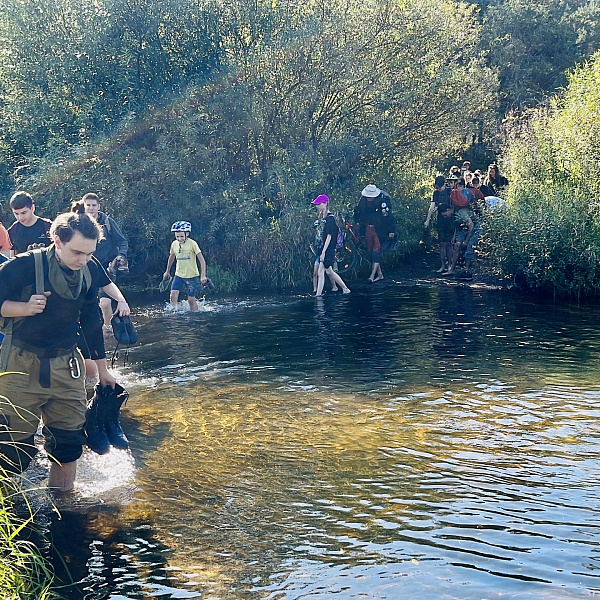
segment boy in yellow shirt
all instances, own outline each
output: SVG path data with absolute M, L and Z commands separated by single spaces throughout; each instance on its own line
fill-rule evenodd
M 171 246 L 165 273 L 163 275 L 163 279 L 167 279 L 174 261 L 177 260 L 175 275 L 171 286 L 170 303 L 173 307 L 177 307 L 180 291 L 185 284 L 188 294 L 188 301 L 191 311 L 198 311 L 196 298 L 199 288 L 198 276 L 204 285 L 208 282 L 206 274 L 206 263 L 198 244 L 189 237 L 191 230 L 191 224 L 186 221 L 177 221 L 172 225 L 171 230 L 175 235 L 175 240 Z M 200 264 L 200 272 L 199 274 L 196 258 Z

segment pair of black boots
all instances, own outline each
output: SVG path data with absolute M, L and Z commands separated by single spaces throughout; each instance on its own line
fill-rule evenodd
M 114 390 L 111 386 L 103 387 L 98 384 L 95 388 L 95 392 L 86 414 L 86 424 L 87 444 L 91 450 L 99 454 L 106 454 L 112 446 L 119 449 L 129 449 L 129 442 L 120 425 L 119 418 L 119 410 L 129 397 L 129 393 L 120 385 L 116 384 Z

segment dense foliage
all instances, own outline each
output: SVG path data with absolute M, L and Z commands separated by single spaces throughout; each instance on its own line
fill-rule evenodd
M 590 62 L 578 68 L 570 75 L 567 90 L 547 107 L 538 109 L 521 122 L 513 124 L 506 152 L 506 163 L 511 181 L 508 208 L 487 219 L 490 258 L 499 270 L 514 277 L 517 282 L 530 288 L 564 296 L 580 296 L 600 293 L 600 180 L 597 173 L 600 160 L 600 52 Z
M 154 30 L 171 65 L 162 72 L 165 85 L 190 80 L 185 90 L 150 110 L 147 117 L 123 121 L 108 135 L 91 137 L 101 114 L 111 121 L 127 95 L 137 90 L 137 102 L 151 95 L 153 82 L 137 77 L 138 67 L 127 73 L 123 49 L 129 37 L 120 35 L 120 51 L 113 39 L 114 62 L 107 66 L 88 48 L 81 52 L 103 76 L 92 81 L 83 76 L 82 87 L 96 85 L 96 91 L 70 94 L 72 129 L 65 126 L 67 118 L 54 110 L 55 101 L 39 91 L 35 111 L 62 122 L 42 128 L 45 136 L 61 131 L 54 140 L 40 139 L 47 149 L 26 181 L 36 195 L 39 209 L 48 214 L 64 209 L 71 199 L 91 190 L 101 193 L 106 207 L 123 224 L 141 261 L 147 257 L 150 271 L 160 272 L 170 237 L 168 226 L 176 217 L 190 219 L 211 265 L 218 265 L 236 282 L 278 288 L 304 284 L 311 265 L 307 250 L 314 218 L 308 203 L 317 193 L 330 193 L 335 211 L 348 210 L 358 201 L 362 187 L 374 180 L 392 194 L 404 245 L 417 243 L 421 229 L 414 216 L 427 210 L 421 189 L 422 161 L 460 145 L 465 126 L 489 119 L 497 82 L 476 52 L 479 34 L 473 7 L 440 0 L 424 5 L 417 1 L 295 3 L 247 2 L 229 6 L 177 2 L 177 6 L 218 21 L 219 41 L 216 60 L 205 43 L 192 81 L 170 48 L 177 38 L 162 36 L 171 5 L 167 1 L 155 4 L 156 21 L 146 22 L 145 40 Z M 74 7 L 46 23 L 61 40 L 62 21 L 71 19 L 81 28 L 93 23 L 94 35 L 78 33 L 81 45 L 90 38 L 102 48 L 101 36 L 114 34 L 109 17 L 90 13 L 80 20 Z M 98 80 L 110 80 L 110 69 L 124 75 L 123 92 L 99 93 Z M 63 66 L 45 74 L 56 79 L 71 77 L 75 48 L 68 57 L 62 49 Z M 69 145 L 69 135 L 82 138 L 74 151 L 60 153 L 60 144 Z M 44 82 L 44 88 L 58 92 L 57 83 Z M 23 135 L 30 141 L 40 134 L 31 131 Z M 135 65 L 146 63 L 137 52 Z
M 336 211 L 350 212 L 365 184 L 375 182 L 392 194 L 402 244 L 397 257 L 417 244 L 435 167 L 445 166 L 443 156 L 491 158 L 497 148 L 503 113 L 531 105 L 563 83 L 564 71 L 599 45 L 598 8 L 594 0 L 486 1 L 471 4 L 446 0 L 311 0 L 307 2 L 252 0 L 96 0 L 87 4 L 68 0 L 0 0 L 0 184 L 6 197 L 17 187 L 34 192 L 39 213 L 52 216 L 89 190 L 101 194 L 104 209 L 118 219 L 130 238 L 138 270 L 160 274 L 170 239 L 168 224 L 176 219 L 189 219 L 222 289 L 244 284 L 275 288 L 303 286 L 311 269 L 308 247 L 314 215 L 307 204 L 317 193 L 329 193 Z

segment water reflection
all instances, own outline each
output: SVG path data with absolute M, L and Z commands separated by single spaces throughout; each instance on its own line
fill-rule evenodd
M 70 591 L 72 598 L 270 598 L 274 599 L 337 598 L 576 598 L 599 592 L 598 452 L 600 381 L 596 371 L 600 337 L 592 326 L 597 310 L 582 311 L 523 302 L 499 292 L 461 286 L 438 288 L 388 285 L 341 297 L 214 303 L 214 310 L 199 314 L 165 315 L 160 307 L 152 307 L 138 320 L 142 345 L 132 350 L 132 394 L 125 420 L 135 462 L 135 490 L 125 501 L 68 511 L 49 526 L 79 584 Z

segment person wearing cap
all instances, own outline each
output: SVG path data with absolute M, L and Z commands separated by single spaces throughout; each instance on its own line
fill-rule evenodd
M 361 199 L 354 212 L 354 217 L 359 229 L 360 235 L 364 236 L 368 250 L 371 254 L 372 260 L 372 269 L 368 280 L 371 284 L 384 278 L 381 268 L 381 261 L 382 251 L 395 239 L 395 220 L 392 213 L 390 195 L 373 184 L 369 184 L 363 189 Z
M 332 282 L 341 287 L 344 294 L 350 293 L 350 290 L 343 280 L 333 269 L 333 265 L 335 262 L 335 250 L 339 229 L 336 221 L 334 215 L 329 212 L 329 196 L 322 194 L 316 197 L 311 203 L 317 207 L 319 218 L 325 220 L 325 225 L 321 240 L 321 246 L 318 255 L 319 262 L 317 288 L 315 296 L 319 297 L 323 295 L 323 291 L 325 278 L 326 273 Z
M 319 251 L 322 245 L 322 239 L 323 233 L 326 223 L 326 219 L 319 218 L 313 223 L 314 231 L 314 248 L 316 256 L 314 261 L 313 270 L 313 293 L 316 294 L 318 285 L 318 272 L 320 261 L 320 256 Z M 334 292 L 340 291 L 334 278 L 330 277 L 331 285 L 331 291 Z

